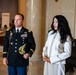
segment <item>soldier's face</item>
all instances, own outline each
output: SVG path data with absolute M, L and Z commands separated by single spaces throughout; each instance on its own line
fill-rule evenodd
M 14 18 L 14 23 L 15 27 L 21 27 L 23 24 L 22 16 L 20 15 L 16 15 Z

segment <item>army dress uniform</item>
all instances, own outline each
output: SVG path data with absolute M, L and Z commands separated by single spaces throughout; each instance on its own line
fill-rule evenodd
M 4 44 L 3 53 L 3 59 L 4 57 L 8 58 L 8 66 L 17 67 L 24 67 L 29 65 L 29 59 L 25 59 L 23 56 L 24 53 L 29 53 L 30 54 L 30 58 L 35 50 L 35 45 L 36 47 L 35 41 L 33 36 L 32 31 L 30 31 L 27 29 L 23 27 L 22 27 L 20 32 L 18 33 L 17 34 L 15 28 L 16 27 L 12 28 L 7 31 L 6 32 L 5 40 Z

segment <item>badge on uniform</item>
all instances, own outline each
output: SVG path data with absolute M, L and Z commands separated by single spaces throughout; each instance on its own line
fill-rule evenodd
M 13 33 L 11 32 L 10 31 L 10 36 L 9 38 L 11 41 Z
M 11 33 L 10 31 L 10 38 L 13 34 L 12 31 Z
M 25 33 L 20 36 L 22 37 L 27 37 L 27 32 L 23 32 Z

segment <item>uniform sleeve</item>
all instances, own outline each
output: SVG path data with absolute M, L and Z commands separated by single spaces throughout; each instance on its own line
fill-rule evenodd
M 69 38 L 69 40 L 65 42 L 64 47 L 64 52 L 63 53 L 59 53 L 58 55 L 51 57 L 50 56 L 51 63 L 54 63 L 65 60 L 66 59 L 71 56 L 71 44 L 72 42 Z
M 9 36 L 8 31 L 6 31 L 4 43 L 3 52 L 3 58 L 6 57 L 7 58 L 8 51 L 9 43 L 9 39 L 8 34 Z
M 29 53 L 31 57 L 32 55 L 35 50 L 36 46 L 35 42 L 32 31 L 28 33 L 28 42 L 30 46 L 30 48 Z

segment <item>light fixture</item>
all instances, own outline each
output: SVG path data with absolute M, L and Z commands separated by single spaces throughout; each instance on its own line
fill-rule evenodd
M 55 2 L 58 2 L 58 0 L 55 0 Z

